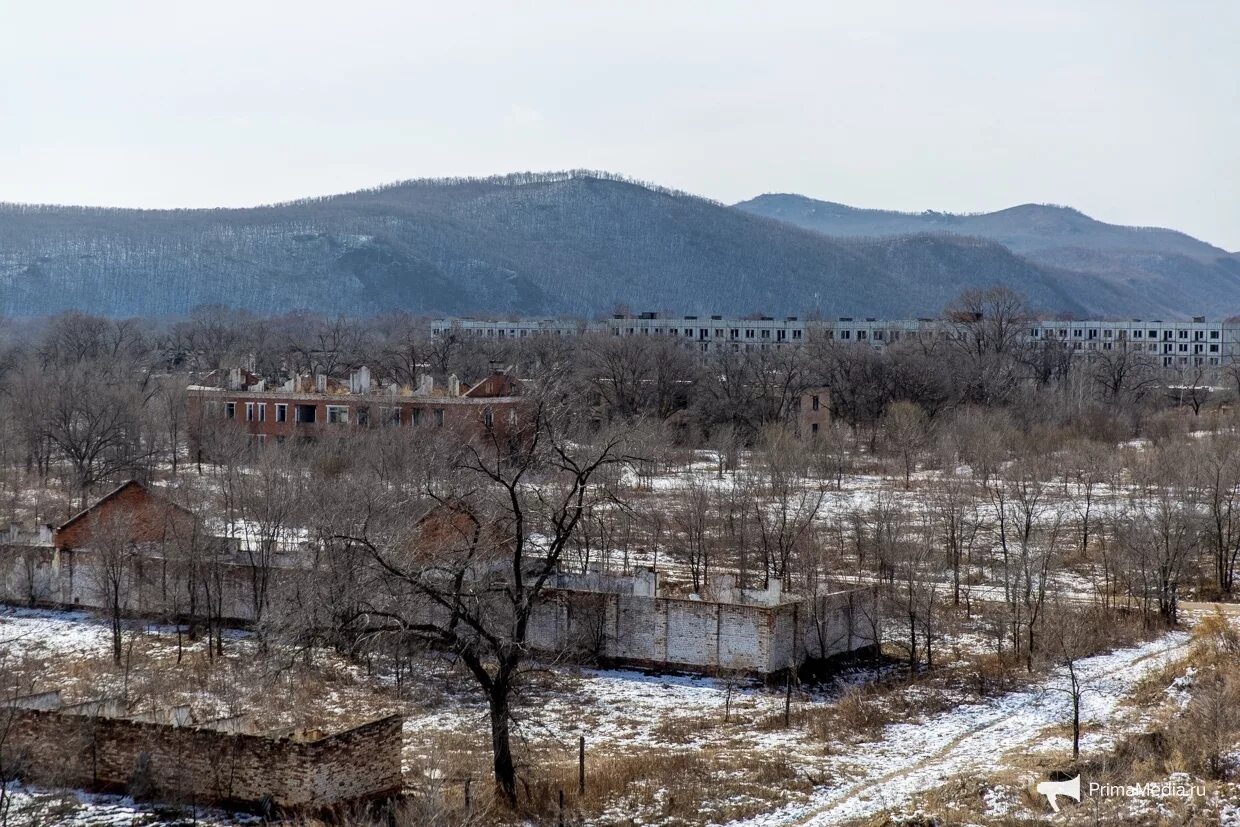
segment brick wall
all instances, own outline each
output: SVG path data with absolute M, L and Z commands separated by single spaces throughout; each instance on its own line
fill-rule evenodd
M 765 675 L 802 663 L 809 658 L 827 658 L 874 644 L 870 617 L 877 607 L 871 589 L 841 591 L 772 605 L 746 604 L 559 590 L 550 591 L 535 610 L 529 628 L 529 645 L 538 650 L 590 656 L 621 664 L 690 670 Z
M 44 605 L 61 603 L 60 586 L 61 581 L 55 552 L 51 547 L 20 544 L 0 544 L 0 601 L 20 605 Z
M 563 589 L 547 590 L 531 617 L 528 635 L 532 648 L 589 660 L 597 658 L 623 664 L 764 675 L 813 658 L 825 658 L 873 645 L 877 626 L 877 602 L 872 589 L 852 589 L 769 605 L 692 600 Z M 106 610 L 108 603 L 92 570 L 92 551 L 61 551 L 54 559 L 49 549 L 0 547 L 0 601 L 28 603 L 29 584 L 34 581 L 41 603 Z M 190 615 L 195 584 L 185 563 L 158 557 L 136 557 L 123 593 L 125 613 L 152 618 Z M 253 620 L 252 579 L 246 563 L 220 563 L 211 578 L 217 595 L 222 595 L 224 619 L 245 622 Z M 278 569 L 268 588 L 272 606 L 297 597 L 299 579 L 320 576 L 308 570 Z M 426 622 L 440 621 L 439 612 L 427 606 Z M 205 606 L 205 599 L 199 594 L 196 605 Z
M 348 801 L 394 793 L 401 788 L 402 719 L 396 714 L 353 729 L 312 740 L 233 733 L 202 727 L 181 727 L 85 714 L 70 707 L 62 710 L 15 709 L 4 747 L 5 767 L 16 766 L 24 780 L 55 786 L 137 791 L 144 781 L 151 798 L 219 805 L 257 805 L 268 799 L 281 807 L 317 809 Z
M 83 547 L 91 544 L 92 535 L 103 526 L 123 531 L 131 543 L 161 543 L 178 536 L 190 536 L 194 516 L 163 498 L 151 493 L 140 483 L 129 481 L 56 530 L 54 542 L 57 547 Z
M 829 389 L 825 388 L 812 389 L 801 395 L 797 417 L 798 432 L 803 439 L 811 439 L 817 434 L 825 431 L 830 423 L 829 402 L 830 402 Z
M 414 434 L 420 429 L 446 429 L 464 438 L 487 438 L 488 425 L 501 445 L 506 445 L 526 423 L 529 403 L 518 398 L 424 397 L 420 398 L 291 393 L 275 391 L 232 391 L 191 389 L 187 402 L 192 441 L 198 441 L 200 430 L 213 424 L 233 425 L 249 434 L 275 440 L 329 437 L 349 434 L 360 428 L 395 427 Z M 328 406 L 344 409 L 346 422 L 329 422 Z M 298 406 L 314 408 L 313 423 L 298 421 Z M 232 420 L 225 417 L 227 403 L 234 405 Z M 399 425 L 389 425 L 390 417 L 399 411 Z M 277 406 L 283 406 L 284 420 L 280 420 Z

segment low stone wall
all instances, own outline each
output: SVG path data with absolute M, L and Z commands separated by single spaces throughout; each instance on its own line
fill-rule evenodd
M 283 808 L 313 810 L 401 791 L 402 718 L 395 714 L 343 732 L 302 737 L 292 734 L 276 736 L 227 731 L 206 726 L 174 726 L 98 714 L 99 704 L 51 709 L 41 700 L 30 708 L 12 707 L 0 710 L 10 720 L 3 746 L 3 763 L 26 780 L 48 785 L 125 791 L 155 799 L 213 805 L 258 807 L 269 802 Z

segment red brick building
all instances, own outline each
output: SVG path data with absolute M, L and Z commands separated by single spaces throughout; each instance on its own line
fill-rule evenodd
M 189 422 L 195 431 L 211 422 L 233 422 L 259 442 L 328 437 L 360 428 L 446 429 L 466 439 L 480 438 L 509 448 L 520 441 L 523 426 L 527 423 L 530 401 L 523 397 L 520 381 L 499 370 L 469 387 L 450 376 L 447 389 L 438 389 L 428 376 L 415 388 L 373 383 L 368 369 L 361 367 L 344 380 L 324 375 L 298 377 L 273 387 L 262 379 L 239 369 L 208 377 L 205 382 L 188 387 Z
M 801 394 L 797 422 L 799 435 L 804 439 L 811 439 L 827 429 L 830 423 L 830 415 L 829 411 L 830 403 L 829 388 L 812 388 Z
M 126 541 L 133 544 L 160 544 L 189 535 L 197 518 L 193 513 L 154 493 L 136 480 L 130 480 L 117 487 L 94 504 L 69 519 L 53 531 L 53 545 L 59 549 L 76 549 L 89 548 L 92 544 L 92 534 L 102 526 L 112 530 L 122 530 Z

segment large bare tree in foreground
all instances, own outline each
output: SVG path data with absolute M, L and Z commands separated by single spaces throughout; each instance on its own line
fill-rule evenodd
M 419 491 L 408 485 L 364 486 L 350 503 L 350 530 L 338 538 L 357 547 L 372 571 L 371 586 L 358 602 L 353 622 L 361 634 L 393 635 L 406 643 L 421 642 L 458 657 L 488 701 L 495 782 L 500 798 L 511 807 L 517 800 L 517 771 L 511 744 L 511 704 L 529 648 L 531 619 L 584 516 L 593 507 L 602 507 L 613 498 L 603 481 L 609 468 L 627 461 L 625 432 L 589 433 L 558 401 L 534 400 L 519 451 L 513 454 L 495 440 L 458 445 L 430 462 L 444 465 L 444 471 Z

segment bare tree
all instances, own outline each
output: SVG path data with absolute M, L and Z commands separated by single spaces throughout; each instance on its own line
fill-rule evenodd
M 1130 587 L 1147 611 L 1151 603 L 1156 605 L 1159 616 L 1169 624 L 1177 623 L 1180 585 L 1187 567 L 1199 548 L 1202 534 L 1202 519 L 1196 487 L 1191 484 L 1193 474 L 1191 453 L 1180 443 L 1171 443 L 1153 449 L 1137 470 L 1138 485 L 1133 491 L 1125 510 L 1116 517 L 1116 538 L 1128 554 Z
M 1199 484 L 1207 513 L 1206 538 L 1212 552 L 1216 587 L 1223 593 L 1233 592 L 1237 558 L 1240 557 L 1240 437 L 1230 430 L 1200 441 Z
M 113 663 L 121 666 L 123 655 L 123 618 L 130 609 L 130 596 L 137 586 L 135 579 L 139 555 L 135 542 L 136 526 L 129 516 L 116 512 L 92 515 L 89 532 L 90 544 L 85 551 L 87 569 L 90 573 L 91 584 L 107 614 L 110 622 Z
M 1100 352 L 1091 355 L 1090 371 L 1094 382 L 1104 402 L 1115 408 L 1137 404 L 1156 387 L 1158 376 L 1157 366 L 1148 354 L 1125 347 Z
M 1009 399 L 1019 382 L 1018 360 L 1023 351 L 1026 331 L 1031 314 L 1024 298 L 1014 291 L 1003 286 L 988 289 L 966 291 L 948 308 L 945 315 L 955 330 L 953 341 L 961 358 L 960 367 L 964 398 L 968 401 L 985 405 L 1000 404 Z
M 969 576 L 979 533 L 985 525 L 978 507 L 978 492 L 975 482 L 952 474 L 945 474 L 934 486 L 931 496 L 934 514 L 938 524 L 938 532 L 952 579 L 952 606 L 959 606 L 963 598 L 966 609 L 971 611 Z
M 694 592 L 700 595 L 707 583 L 714 556 L 715 537 L 712 525 L 712 499 L 710 489 L 695 479 L 691 479 L 682 495 L 678 499 L 671 516 L 672 537 L 676 547 L 689 566 L 690 575 Z
M 274 570 L 281 554 L 294 544 L 297 504 L 302 501 L 304 474 L 298 469 L 291 466 L 289 452 L 275 446 L 252 454 L 253 460 L 246 472 L 235 477 L 238 482 L 238 519 L 234 524 L 232 535 L 238 540 L 250 574 L 253 622 L 260 627 L 269 604 Z
M 589 505 L 612 494 L 598 490 L 594 478 L 604 468 L 626 461 L 623 433 L 608 432 L 590 437 L 562 407 L 535 401 L 525 436 L 526 450 L 515 456 L 473 445 L 464 446 L 453 462 L 453 473 L 426 493 L 436 505 L 433 518 L 420 520 L 416 534 L 410 534 L 409 511 L 421 499 L 404 488 L 358 491 L 364 502 L 353 504 L 351 520 L 343 514 L 337 538 L 363 549 L 388 585 L 363 599 L 358 618 L 372 633 L 383 632 L 421 641 L 453 653 L 463 663 L 487 698 L 490 717 L 494 776 L 500 798 L 510 806 L 516 803 L 517 779 L 510 732 L 512 698 L 528 651 L 530 621 Z
M 896 402 L 887 408 L 882 420 L 882 430 L 884 439 L 894 453 L 900 457 L 902 463 L 905 489 L 909 487 L 912 473 L 920 453 L 928 442 L 927 424 L 925 414 L 919 406 L 910 402 Z
M 794 553 L 806 538 L 821 510 L 825 495 L 821 486 L 815 486 L 806 479 L 807 461 L 801 442 L 786 428 L 772 426 L 763 430 L 760 442 L 760 453 L 763 458 L 758 475 L 760 496 L 752 502 L 761 546 L 765 578 L 789 584 L 789 564 Z
M 1079 669 L 1079 661 L 1090 654 L 1104 634 L 1104 625 L 1101 618 L 1092 610 L 1069 612 L 1062 606 L 1056 604 L 1052 628 L 1050 654 L 1054 662 L 1062 667 L 1066 679 L 1063 684 L 1043 683 L 1041 689 L 1047 692 L 1059 692 L 1068 696 L 1071 704 L 1072 751 L 1074 762 L 1080 755 L 1081 711 L 1083 697 L 1087 692 L 1096 691 L 1086 683 Z
M 819 476 L 831 482 L 836 491 L 842 490 L 844 477 L 851 467 L 850 454 L 851 441 L 848 429 L 839 423 L 833 421 L 813 439 L 811 446 L 813 464 Z
M 44 414 L 44 428 L 48 439 L 70 463 L 83 504 L 90 488 L 96 483 L 133 469 L 155 451 L 143 440 L 140 412 L 155 390 L 150 383 L 133 375 L 124 363 L 81 363 L 50 369 L 43 377 L 51 391 Z

